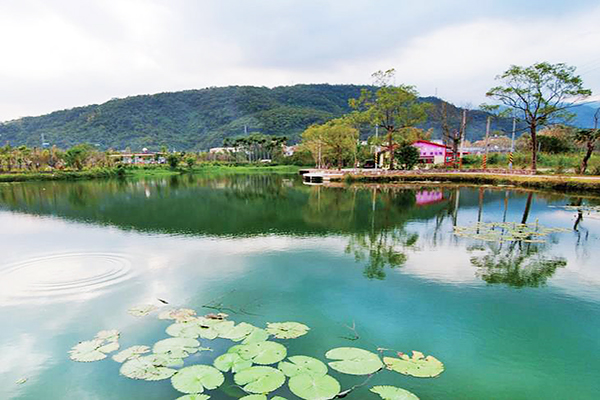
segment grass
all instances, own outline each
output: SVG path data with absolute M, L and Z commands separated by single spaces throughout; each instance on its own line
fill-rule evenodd
M 79 171 L 72 171 L 58 170 L 50 172 L 41 172 L 29 171 L 0 174 L 0 182 L 48 181 L 65 180 L 81 180 L 102 178 L 127 177 L 140 178 L 138 177 L 166 176 L 188 173 L 212 173 L 216 174 L 239 173 L 265 173 L 263 172 L 286 174 L 293 174 L 297 173 L 300 167 L 286 165 L 275 166 L 253 165 L 236 166 L 230 165 L 211 165 L 198 165 L 191 169 L 187 168 L 182 168 L 172 169 L 166 166 L 134 166 L 103 168 L 96 168 L 86 169 Z

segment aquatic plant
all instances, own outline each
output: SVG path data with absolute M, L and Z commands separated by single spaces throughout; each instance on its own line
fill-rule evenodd
M 469 226 L 455 226 L 453 233 L 458 236 L 485 241 L 501 242 L 510 241 L 519 241 L 531 243 L 541 243 L 545 242 L 545 237 L 552 233 L 567 232 L 568 230 L 560 228 L 551 228 L 535 223 L 526 224 L 526 223 L 495 222 L 487 223 L 478 222 Z
M 231 373 L 236 386 L 247 394 L 241 399 L 252 400 L 268 400 L 268 394 L 281 388 L 286 382 L 290 392 L 299 398 L 307 400 L 342 398 L 367 382 L 342 390 L 339 380 L 329 374 L 328 364 L 335 371 L 351 375 L 368 375 L 367 381 L 374 374 L 389 370 L 416 377 L 433 377 L 443 373 L 444 365 L 432 356 L 425 357 L 422 353 L 413 350 L 413 357 L 396 352 L 401 358 L 383 357 L 384 349 L 378 349 L 379 355 L 370 351 L 355 347 L 337 347 L 326 352 L 325 357 L 331 361 L 327 364 L 316 358 L 303 355 L 289 355 L 286 346 L 273 340 L 280 339 L 293 339 L 307 334 L 311 328 L 299 322 L 289 322 L 268 323 L 266 328 L 260 328 L 245 322 L 236 323 L 228 319 L 225 313 L 197 316 L 194 310 L 182 308 L 161 312 L 157 318 L 176 321 L 165 329 L 171 337 L 157 341 L 153 346 L 135 345 L 121 351 L 111 358 L 115 361 L 121 363 L 120 374 L 131 379 L 157 381 L 170 379 L 173 388 L 184 394 L 176 400 L 206 400 L 211 397 L 203 391 L 217 389 L 223 385 L 226 373 Z M 118 350 L 120 333 L 116 330 L 102 330 L 91 340 L 78 343 L 69 352 L 71 360 L 85 362 L 97 361 L 106 358 L 108 353 Z M 186 357 L 210 349 L 202 347 L 198 338 L 209 340 L 220 339 L 230 340 L 234 344 L 213 360 L 212 365 L 198 364 L 184 366 Z M 413 400 L 418 399 L 415 395 L 403 389 L 391 386 L 375 386 L 369 390 L 384 399 L 395 400 Z M 135 316 L 151 308 L 136 307 Z M 280 396 L 274 396 L 270 400 L 287 400 Z

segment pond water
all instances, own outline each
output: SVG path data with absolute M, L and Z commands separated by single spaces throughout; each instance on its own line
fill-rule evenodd
M 379 398 L 367 390 L 374 385 L 399 385 L 424 399 L 598 399 L 600 391 L 600 214 L 591 209 L 581 214 L 563 206 L 571 204 L 600 205 L 599 199 L 503 188 L 432 185 L 324 187 L 304 185 L 297 176 L 273 175 L 180 176 L 139 180 L 5 184 L 0 187 L 0 399 L 174 399 L 182 395 L 167 380 L 155 382 L 132 380 L 118 374 L 120 365 L 109 358 L 85 364 L 69 360 L 68 349 L 104 329 L 121 330 L 120 346 L 150 345 L 165 337 L 169 321 L 158 320 L 156 312 L 140 318 L 128 314 L 127 309 L 142 304 L 194 308 L 200 314 L 223 311 L 233 319 L 264 327 L 267 322 L 298 321 L 312 328 L 306 336 L 284 341 L 290 355 L 310 355 L 325 361 L 325 351 L 345 345 L 377 352 L 378 347 L 405 352 L 419 350 L 444 362 L 446 371 L 435 379 L 419 379 L 385 370 L 345 397 L 351 399 Z M 453 227 L 483 222 L 523 222 L 565 229 L 544 237 L 545 243 L 490 242 L 453 235 Z M 224 339 L 201 342 L 212 349 L 186 358 L 186 364 L 209 363 L 229 346 Z M 212 399 L 240 398 L 243 394 L 227 373 L 224 386 L 209 393 Z M 365 378 L 329 371 L 345 389 L 364 383 Z M 286 385 L 274 393 L 293 399 Z

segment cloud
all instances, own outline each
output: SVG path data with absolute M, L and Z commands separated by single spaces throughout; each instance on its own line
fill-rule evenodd
M 370 74 L 379 69 L 396 68 L 399 81 L 416 85 L 423 95 L 438 94 L 456 103 L 479 103 L 496 76 L 510 64 L 527 64 L 541 60 L 581 65 L 587 85 L 600 90 L 600 60 L 595 57 L 595 44 L 600 40 L 600 7 L 591 1 L 583 0 L 564 4 L 559 1 L 499 2 L 481 4 L 473 0 L 424 2 L 394 1 L 317 1 L 305 0 L 207 1 L 175 0 L 171 2 L 131 0 L 51 0 L 25 0 L 0 4 L 0 32 L 3 61 L 0 65 L 0 121 L 132 95 L 236 84 L 271 86 L 301 83 L 370 83 Z

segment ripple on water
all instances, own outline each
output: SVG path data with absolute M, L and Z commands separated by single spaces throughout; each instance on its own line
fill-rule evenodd
M 68 253 L 35 258 L 4 266 L 0 266 L 0 306 L 9 304 L 57 302 L 89 299 L 116 287 L 132 277 L 131 261 L 123 255 L 108 253 Z

